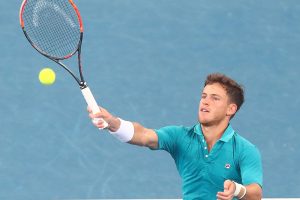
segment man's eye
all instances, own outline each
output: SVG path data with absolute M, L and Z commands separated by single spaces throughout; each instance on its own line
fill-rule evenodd
M 217 101 L 220 100 L 218 97 L 213 97 L 213 100 Z

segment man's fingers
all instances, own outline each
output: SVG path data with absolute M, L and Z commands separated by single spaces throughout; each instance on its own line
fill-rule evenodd
M 98 118 L 99 118 L 101 117 L 97 115 L 99 114 L 96 114 L 90 113 L 89 116 L 91 119 Z
M 218 192 L 217 195 L 217 199 L 220 200 L 227 200 L 232 199 L 232 195 L 228 192 Z
M 234 183 L 232 181 L 228 180 L 227 180 L 225 181 L 224 182 L 224 191 L 222 192 L 218 192 L 217 195 L 217 199 L 220 200 L 231 200 L 233 198 L 233 194 L 235 187 Z
M 99 125 L 97 124 L 101 121 L 100 118 L 92 118 L 92 121 L 95 125 Z
M 101 129 L 107 128 L 107 123 L 101 118 L 93 118 L 92 121 L 93 124 L 97 127 Z
M 92 111 L 92 109 L 88 106 L 87 105 L 87 110 L 90 114 Z
M 93 113 L 91 108 L 88 106 L 87 105 L 87 110 L 89 113 L 89 118 L 92 119 L 92 123 L 97 127 L 101 129 L 108 128 L 108 124 L 109 125 L 106 120 L 110 119 L 111 117 L 112 119 L 112 115 L 105 109 L 101 107 L 99 107 L 100 111 L 101 112 Z

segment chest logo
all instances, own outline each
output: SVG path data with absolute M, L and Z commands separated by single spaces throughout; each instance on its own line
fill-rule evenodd
M 227 163 L 226 165 L 225 163 L 225 168 L 228 169 L 230 169 L 231 165 Z

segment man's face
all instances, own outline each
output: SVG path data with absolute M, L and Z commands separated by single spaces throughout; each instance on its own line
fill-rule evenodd
M 200 123 L 207 126 L 218 125 L 221 121 L 225 120 L 230 119 L 230 115 L 232 114 L 232 105 L 234 104 L 230 104 L 229 98 L 226 92 L 225 88 L 223 88 L 221 84 L 217 83 L 213 83 L 215 84 L 207 85 L 205 86 L 202 93 L 200 102 L 199 107 L 199 111 L 198 118 Z

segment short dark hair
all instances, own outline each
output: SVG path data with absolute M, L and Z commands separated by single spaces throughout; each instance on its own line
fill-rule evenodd
M 239 110 L 242 105 L 244 101 L 244 91 L 243 86 L 237 83 L 237 82 L 225 75 L 220 73 L 212 73 L 207 76 L 204 86 L 209 85 L 216 83 L 218 83 L 222 85 L 226 91 L 226 92 L 229 97 L 230 102 L 236 104 L 237 106 L 237 111 Z

